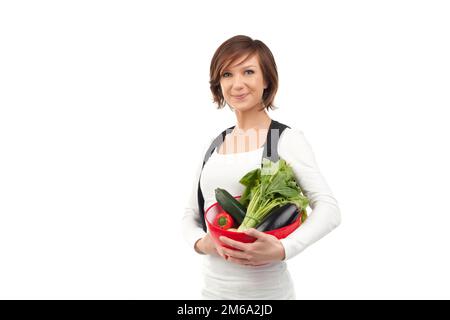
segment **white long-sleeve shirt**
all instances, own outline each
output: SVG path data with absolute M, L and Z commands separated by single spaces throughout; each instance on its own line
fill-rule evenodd
M 312 244 L 330 232 L 340 224 L 340 213 L 337 202 L 325 180 L 319 170 L 311 147 L 300 130 L 288 128 L 281 134 L 278 145 L 278 155 L 292 166 L 296 179 L 304 194 L 310 201 L 311 210 L 306 221 L 296 230 L 287 237 L 281 240 L 285 250 L 285 260 L 291 259 Z M 291 281 L 284 261 L 277 262 L 264 266 L 256 267 L 240 266 L 216 256 L 204 255 L 204 296 L 214 297 L 224 299 L 228 298 L 233 299 L 257 298 L 272 299 L 292 297 L 294 295 Z M 201 172 L 201 160 L 199 164 L 182 221 L 183 236 L 191 248 L 194 248 L 195 242 L 204 236 L 198 208 L 197 195 L 198 179 L 201 174 L 200 184 L 204 199 L 204 210 L 216 202 L 214 190 L 218 187 L 225 189 L 234 196 L 241 195 L 245 187 L 238 182 L 248 171 L 260 167 L 263 147 L 252 151 L 232 154 L 219 154 L 216 149 Z M 246 283 L 245 295 L 239 295 L 240 289 L 239 283 Z M 257 282 L 259 290 L 253 292 L 247 288 Z M 267 273 L 271 276 L 257 276 Z M 269 288 L 266 292 L 260 288 Z M 248 280 L 253 278 L 256 282 Z

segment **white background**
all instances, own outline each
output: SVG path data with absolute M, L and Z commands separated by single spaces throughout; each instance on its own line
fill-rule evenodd
M 201 260 L 183 240 L 179 224 L 205 142 L 236 122 L 231 109 L 216 110 L 209 89 L 209 65 L 214 51 L 225 40 L 240 33 L 263 41 L 274 52 L 281 84 L 275 102 L 279 109 L 268 114 L 274 119 L 302 130 L 313 148 L 318 164 L 342 209 L 342 225 L 288 262 L 299 299 L 413 299 L 450 298 L 449 172 L 450 42 L 450 9 L 447 1 L 224 1 L 7 1 L 0 3 L 0 299 L 189 299 L 199 297 Z

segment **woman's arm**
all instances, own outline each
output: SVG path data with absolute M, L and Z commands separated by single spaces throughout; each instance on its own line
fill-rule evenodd
M 280 138 L 278 146 L 278 154 L 292 166 L 298 182 L 304 194 L 310 201 L 310 206 L 312 210 L 304 223 L 296 230 L 286 238 L 281 240 L 285 250 L 285 260 L 290 259 L 327 234 L 337 227 L 341 221 L 341 216 L 338 204 L 324 178 L 320 172 L 318 167 L 311 147 L 305 138 L 302 131 L 288 128 L 283 133 Z
M 198 184 L 203 162 L 203 154 L 200 161 L 198 161 L 198 165 L 196 169 L 190 190 L 188 190 L 188 194 L 181 225 L 182 229 L 183 237 L 190 247 L 196 249 L 197 252 L 200 253 L 196 248 L 197 241 L 204 237 L 206 234 L 203 229 L 198 206 L 197 194 L 198 188 Z

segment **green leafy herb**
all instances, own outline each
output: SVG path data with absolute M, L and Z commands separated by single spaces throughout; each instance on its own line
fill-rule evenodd
M 296 181 L 294 173 L 291 167 L 283 159 L 273 162 L 267 159 L 263 159 L 263 164 L 261 169 L 256 169 L 249 172 L 241 178 L 240 183 L 246 187 L 240 199 L 241 204 L 247 207 L 246 215 L 241 225 L 239 226 L 238 231 L 243 231 L 250 228 L 258 226 L 265 217 L 270 213 L 273 208 L 282 206 L 287 203 L 293 203 L 301 210 L 306 209 L 309 201 L 303 194 Z

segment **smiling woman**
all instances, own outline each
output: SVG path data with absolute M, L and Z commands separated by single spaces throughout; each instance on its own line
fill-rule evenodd
M 227 102 L 233 108 L 241 110 L 247 110 L 257 105 L 259 110 L 266 108 L 275 109 L 273 103 L 278 87 L 278 74 L 274 58 L 270 50 L 263 42 L 256 40 L 249 42 L 247 36 L 236 36 L 222 44 L 216 51 L 212 59 L 210 70 L 210 88 L 213 95 L 213 99 L 218 105 L 219 109 L 224 107 Z
M 216 51 L 211 61 L 210 74 L 210 87 L 214 100 L 220 110 L 227 104 L 236 116 L 237 124 L 225 130 L 205 147 L 203 160 L 199 165 L 190 198 L 185 210 L 182 224 L 185 239 L 196 252 L 204 255 L 203 282 L 202 296 L 206 299 L 295 299 L 294 286 L 285 261 L 295 256 L 339 225 L 340 221 L 340 212 L 336 201 L 318 168 L 311 148 L 301 131 L 271 119 L 268 114 L 269 109 L 275 109 L 274 100 L 278 87 L 278 74 L 274 58 L 268 47 L 262 42 L 240 34 L 225 41 Z M 205 211 L 217 201 L 215 191 L 219 188 L 223 188 L 233 197 L 242 195 L 246 187 L 240 183 L 243 176 L 261 166 L 266 159 L 276 162 L 282 159 L 291 165 L 297 183 L 309 201 L 312 211 L 302 225 L 283 240 L 252 228 L 242 231 L 256 240 L 252 243 L 239 242 L 226 237 L 220 237 L 221 241 L 230 247 L 226 248 L 212 240 L 205 219 Z M 219 223 L 226 223 L 226 219 Z

